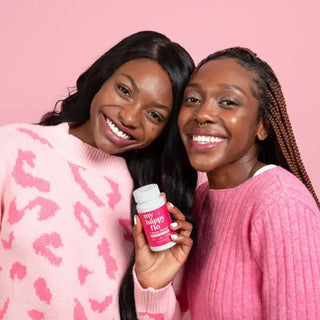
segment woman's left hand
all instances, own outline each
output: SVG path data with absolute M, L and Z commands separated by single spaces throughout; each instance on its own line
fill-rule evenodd
M 169 203 L 167 203 L 168 210 L 172 215 L 174 219 L 174 223 L 171 224 L 171 229 L 176 232 L 176 237 L 172 237 L 172 241 L 176 242 L 176 245 L 166 250 L 158 252 L 154 252 L 150 250 L 147 240 L 143 231 L 142 225 L 138 215 L 136 217 L 136 224 L 133 228 L 133 235 L 135 243 L 135 272 L 140 285 L 144 288 L 150 287 L 156 289 L 162 288 L 171 282 L 185 262 L 191 250 L 193 242 L 190 236 L 193 228 L 191 223 L 185 221 L 185 217 L 178 208 L 173 206 Z

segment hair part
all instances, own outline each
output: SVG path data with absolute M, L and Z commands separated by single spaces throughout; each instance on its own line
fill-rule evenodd
M 297 178 L 303 182 L 310 192 L 315 200 L 320 209 L 320 204 L 304 165 L 302 161 L 288 114 L 285 101 L 280 84 L 274 72 L 270 66 L 249 49 L 241 47 L 234 47 L 216 52 L 210 55 L 199 63 L 197 70 L 207 62 L 211 60 L 230 59 L 234 59 L 239 65 L 253 74 L 252 81 L 250 85 L 253 96 L 257 99 L 259 104 L 258 115 L 259 119 L 262 119 L 268 128 L 269 133 L 266 139 L 258 142 L 258 160 L 266 163 L 279 165 L 293 173 Z

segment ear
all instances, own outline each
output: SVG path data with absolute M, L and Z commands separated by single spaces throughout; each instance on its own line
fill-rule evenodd
M 259 141 L 263 141 L 264 140 L 268 137 L 269 131 L 269 122 L 264 118 L 262 118 L 259 122 L 257 128 L 257 132 L 256 137 Z

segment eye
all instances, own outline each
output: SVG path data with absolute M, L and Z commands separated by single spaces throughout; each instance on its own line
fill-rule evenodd
M 130 98 L 131 97 L 131 93 L 129 89 L 122 85 L 119 84 L 118 83 L 117 88 L 120 92 L 121 94 L 126 96 Z
M 239 104 L 233 100 L 227 99 L 223 99 L 225 100 L 221 100 L 220 103 L 222 105 L 226 107 L 238 106 Z
M 163 116 L 157 112 L 153 111 L 149 111 L 148 113 L 151 118 L 157 122 L 160 123 L 164 122 L 165 120 Z
M 184 98 L 184 102 L 189 103 L 199 103 L 200 101 L 201 100 L 195 97 L 192 96 Z

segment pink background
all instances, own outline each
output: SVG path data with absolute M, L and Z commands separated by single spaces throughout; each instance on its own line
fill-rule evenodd
M 160 31 L 181 44 L 190 52 L 196 63 L 211 52 L 230 46 L 239 45 L 249 47 L 270 63 L 282 84 L 293 126 L 303 159 L 318 195 L 320 196 L 320 176 L 319 172 L 320 152 L 320 138 L 314 136 L 320 115 L 319 97 L 320 87 L 320 47 L 319 43 L 320 21 L 318 15 L 320 11 L 318 0 L 303 1 L 275 0 L 264 1 L 242 0 L 217 1 L 211 0 L 167 0 L 155 1 L 149 0 L 121 1 L 93 0 L 89 1 L 73 0 L 57 0 L 53 2 L 38 0 L 0 0 L 0 82 L 1 112 L 0 125 L 15 122 L 37 122 L 43 113 L 51 110 L 57 100 L 66 97 L 68 87 L 74 86 L 77 77 L 97 58 L 122 38 L 134 32 L 146 29 Z

